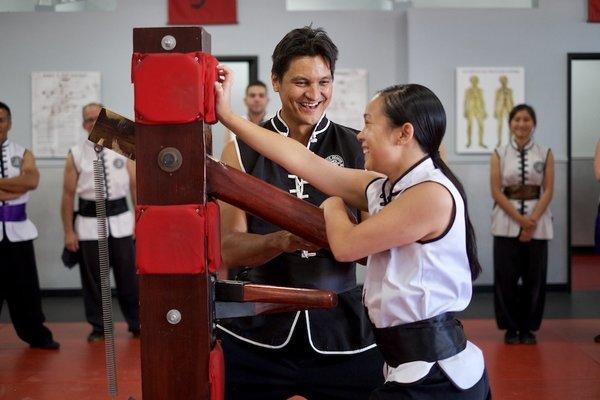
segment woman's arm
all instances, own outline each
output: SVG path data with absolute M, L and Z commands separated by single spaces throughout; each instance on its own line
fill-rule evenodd
M 502 191 L 502 181 L 499 157 L 496 152 L 493 152 L 491 157 L 490 166 L 490 185 L 492 196 L 497 205 L 502 209 L 515 221 L 523 228 L 533 228 L 536 226 L 535 222 L 520 214 Z
M 327 234 L 330 247 L 336 259 L 340 261 L 351 261 L 392 248 L 412 243 L 421 240 L 432 239 L 442 234 L 452 221 L 453 200 L 449 191 L 440 184 L 432 182 L 425 182 L 414 186 L 404 192 L 379 212 L 358 225 L 354 225 L 349 218 L 344 204 L 339 197 L 331 197 L 323 203 Z
M 554 159 L 553 155 L 551 151 L 549 151 L 546 159 L 543 182 L 542 181 L 543 192 L 540 197 L 530 216 L 530 218 L 537 222 L 547 208 L 552 199 L 553 195 L 554 181 Z
M 235 115 L 230 108 L 230 95 L 232 80 L 232 73 L 226 66 L 219 70 L 223 78 L 222 83 L 216 83 L 217 99 L 217 113 L 220 121 L 246 143 L 261 154 L 309 182 L 312 186 L 329 195 L 342 197 L 347 203 L 362 210 L 368 210 L 364 192 L 367 185 L 379 174 L 362 170 L 338 167 L 313 153 L 302 144 L 295 140 L 276 134 Z

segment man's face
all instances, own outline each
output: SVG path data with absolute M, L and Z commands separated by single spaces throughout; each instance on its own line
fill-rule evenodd
M 2 143 L 7 139 L 8 133 L 11 128 L 11 118 L 8 113 L 5 109 L 0 109 L 0 143 Z
M 316 125 L 330 103 L 333 86 L 333 79 L 329 65 L 321 56 L 301 56 L 293 59 L 288 69 L 281 78 L 272 74 L 272 82 L 275 91 L 279 93 L 283 116 L 287 123 L 294 123 L 298 125 Z
M 86 107 L 83 111 L 83 122 L 82 127 L 90 134 L 95 123 L 98 117 L 101 110 L 100 106 L 91 105 L 93 106 Z
M 268 101 L 267 92 L 265 87 L 258 85 L 248 87 L 246 91 L 246 95 L 244 98 L 244 102 L 248 110 L 248 113 L 257 114 L 261 114 L 265 113 L 267 107 Z

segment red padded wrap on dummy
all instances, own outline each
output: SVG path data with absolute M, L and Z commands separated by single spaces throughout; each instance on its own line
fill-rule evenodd
M 214 347 L 211 351 L 209 357 L 209 371 L 210 393 L 210 400 L 224 400 L 224 378 L 225 372 L 223 351 L 219 341 L 217 340 Z
M 208 237 L 208 252 L 209 272 L 215 273 L 221 264 L 220 227 L 220 218 L 219 207 L 216 202 L 208 202 L 206 206 L 206 221 L 207 225 L 206 230 Z
M 136 122 L 149 125 L 166 124 L 180 124 L 193 122 L 199 120 L 212 124 L 216 123 L 214 84 L 217 78 L 216 68 L 218 61 L 209 54 L 198 52 L 190 53 L 154 53 L 148 54 L 134 53 L 132 57 L 132 81 L 134 85 L 135 115 Z
M 204 240 L 206 229 L 206 208 L 200 205 L 141 206 L 136 206 L 136 263 L 140 274 L 196 274 L 205 272 L 205 255 Z

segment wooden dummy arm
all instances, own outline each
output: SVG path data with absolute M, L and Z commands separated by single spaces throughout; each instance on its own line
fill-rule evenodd
M 294 312 L 311 309 L 319 309 L 332 308 L 337 305 L 337 296 L 335 292 L 311 289 L 302 289 L 262 285 L 238 281 L 216 281 L 214 288 L 214 315 L 216 320 L 231 318 L 243 317 L 286 312 Z
M 337 306 L 337 296 L 334 292 L 322 290 L 310 289 L 304 289 L 262 285 L 239 281 L 217 281 L 215 285 L 215 301 L 274 303 L 292 305 L 302 309 L 313 308 L 330 308 Z
M 318 208 L 250 175 L 229 167 L 209 157 L 206 157 L 207 185 L 207 194 L 233 205 L 270 222 L 317 245 L 322 248 L 329 248 L 326 235 L 323 212 Z M 135 126 L 134 122 L 103 107 L 88 139 L 133 160 L 136 160 L 135 139 Z
M 212 196 L 272 223 L 323 248 L 329 248 L 326 235 L 324 216 L 322 210 L 307 202 L 299 199 L 282 190 L 271 185 L 255 177 L 230 167 L 207 156 L 206 162 L 207 180 L 207 193 Z

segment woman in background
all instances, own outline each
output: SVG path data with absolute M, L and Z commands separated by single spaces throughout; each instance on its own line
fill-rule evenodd
M 500 329 L 506 330 L 505 344 L 536 344 L 536 338 L 533 332 L 539 329 L 543 317 L 547 268 L 548 241 L 553 237 L 552 217 L 548 206 L 552 199 L 554 182 L 554 158 L 551 150 L 534 142 L 532 136 L 536 126 L 536 113 L 530 105 L 521 104 L 514 107 L 509 114 L 509 126 L 511 133 L 511 139 L 507 145 L 499 147 L 492 153 L 490 179 L 492 196 L 495 203 L 492 216 L 492 233 L 494 237 L 494 266 L 495 308 L 497 324 Z M 521 278 L 522 286 L 517 285 Z

